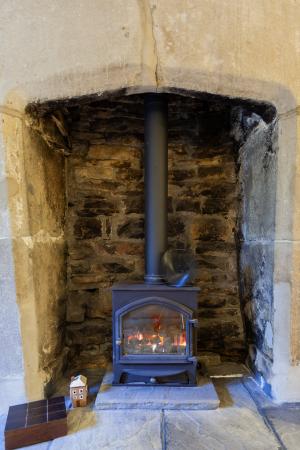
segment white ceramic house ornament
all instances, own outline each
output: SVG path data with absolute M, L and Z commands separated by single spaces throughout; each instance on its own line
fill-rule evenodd
M 88 394 L 88 390 L 87 379 L 84 375 L 79 375 L 71 378 L 70 389 L 70 398 L 72 401 L 72 405 L 75 409 L 75 407 L 79 407 L 86 406 L 87 404 Z

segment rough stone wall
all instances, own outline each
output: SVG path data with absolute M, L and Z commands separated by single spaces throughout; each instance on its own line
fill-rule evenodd
M 143 155 L 143 101 L 140 95 L 106 101 L 95 101 L 67 106 L 66 111 L 72 145 L 71 155 L 67 158 L 66 169 L 68 206 L 67 215 L 68 271 L 68 291 L 66 341 L 72 366 L 102 364 L 111 358 L 111 298 L 109 289 L 112 283 L 123 280 L 142 280 L 144 272 Z M 245 347 L 238 286 L 237 253 L 235 239 L 238 205 L 238 186 L 236 178 L 236 159 L 234 143 L 230 136 L 231 116 L 231 103 L 204 98 L 195 99 L 171 94 L 169 101 L 169 244 L 173 247 L 190 248 L 194 251 L 198 265 L 196 284 L 202 289 L 199 298 L 199 313 L 200 325 L 198 343 L 198 350 L 213 351 L 232 359 L 243 359 Z
M 241 301 L 248 343 L 248 362 L 257 374 L 269 378 L 273 361 L 274 329 L 273 281 L 274 277 L 274 248 L 276 197 L 278 138 L 277 133 L 277 118 L 274 111 L 270 116 L 262 117 L 258 114 L 248 112 L 242 108 L 238 108 L 235 112 L 233 120 L 233 134 L 237 141 L 239 149 L 239 178 L 241 189 L 241 206 L 239 214 L 240 232 L 239 238 L 240 246 L 240 256 L 239 260 Z M 267 391 L 270 387 L 264 386 Z

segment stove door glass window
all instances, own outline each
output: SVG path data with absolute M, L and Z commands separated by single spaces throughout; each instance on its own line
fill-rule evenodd
M 170 308 L 164 306 L 153 304 L 134 309 L 123 316 L 122 325 L 122 351 L 123 355 L 143 354 L 171 354 L 184 355 L 186 352 L 186 317 L 179 312 Z

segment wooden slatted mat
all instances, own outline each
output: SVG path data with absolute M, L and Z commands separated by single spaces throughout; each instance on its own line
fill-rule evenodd
M 27 403 L 13 406 L 9 408 L 5 429 L 5 446 L 6 450 L 14 449 L 20 447 L 54 439 L 67 434 L 67 418 L 64 397 L 55 397 L 55 398 Z

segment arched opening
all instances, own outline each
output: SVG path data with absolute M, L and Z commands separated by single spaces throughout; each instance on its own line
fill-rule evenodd
M 67 251 L 52 247 L 43 262 L 40 254 L 34 261 L 38 285 L 44 280 L 46 287 L 37 308 L 48 318 L 38 325 L 41 342 L 39 358 L 41 368 L 46 374 L 46 384 L 50 389 L 62 371 L 107 364 L 111 357 L 111 308 L 110 287 L 115 281 L 142 280 L 144 271 L 143 190 L 143 95 L 117 91 L 99 97 L 91 96 L 27 105 L 27 120 L 42 163 L 45 197 L 29 187 L 28 194 L 33 216 L 37 205 L 42 209 L 45 200 L 50 215 L 63 234 Z M 276 178 L 276 110 L 269 104 L 181 90 L 167 89 L 169 108 L 169 183 L 168 234 L 170 247 L 191 250 L 197 261 L 196 285 L 201 288 L 198 300 L 198 317 L 199 321 L 198 348 L 199 355 L 209 352 L 229 361 L 246 361 L 258 373 L 265 377 L 272 364 L 273 353 L 273 287 Z M 53 276 L 60 288 L 53 292 Z

